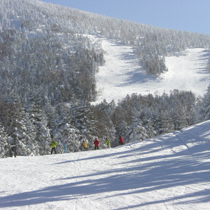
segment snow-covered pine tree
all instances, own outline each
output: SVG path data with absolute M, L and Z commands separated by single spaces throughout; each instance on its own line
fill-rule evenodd
M 152 122 L 151 118 L 143 118 L 142 121 L 143 125 L 142 123 L 143 126 L 146 130 L 148 137 L 149 138 L 151 138 L 157 135 L 157 133 L 154 128 L 153 126 L 153 122 Z
M 169 133 L 173 131 L 174 131 L 174 126 L 173 121 L 170 115 L 167 110 L 160 109 L 158 117 L 158 122 L 157 122 L 159 125 L 159 127 L 157 131 L 160 134 Z
M 120 145 L 119 144 L 119 136 L 122 136 L 124 141 L 124 143 L 128 143 L 129 141 L 128 135 L 127 135 L 129 132 L 129 127 L 125 121 L 123 119 L 122 122 L 121 121 L 117 128 L 116 133 L 117 138 L 116 139 L 114 142 L 114 146 Z
M 200 102 L 198 105 L 199 107 L 200 113 L 201 111 L 201 116 L 202 116 L 201 118 L 205 120 L 209 120 L 210 118 L 210 86 L 209 84 L 207 91 L 207 92 L 204 97 Z
M 90 104 L 87 104 L 81 103 L 77 105 L 74 105 L 71 109 L 71 113 L 72 119 L 71 124 L 80 131 L 80 143 L 82 139 L 86 139 L 87 144 L 89 149 L 93 149 L 94 147 L 93 142 L 96 136 L 98 136 L 96 125 L 97 124 L 95 118 L 94 120 L 93 111 L 91 108 Z
M 36 128 L 35 126 L 30 119 L 30 117 L 29 113 L 26 113 L 25 115 L 24 122 L 25 120 L 25 125 L 26 129 L 24 137 L 24 142 L 26 142 L 25 145 L 26 145 L 28 149 L 28 154 L 26 155 L 31 155 L 31 156 L 35 155 L 39 155 L 39 149 L 38 142 L 34 139 L 36 139 Z
M 28 139 L 26 133 L 26 120 L 25 116 L 26 114 L 20 101 L 20 100 L 15 92 L 14 92 L 10 94 L 12 95 L 11 96 L 6 102 L 7 107 L 5 107 L 4 111 L 2 110 L 2 119 L 6 126 L 6 130 L 8 134 L 10 137 L 8 142 L 9 144 L 10 149 L 16 154 L 14 155 L 27 155 L 31 153 L 27 147 L 27 144 L 26 139 Z M 7 116 L 4 115 L 4 114 L 6 110 Z M 8 116 L 10 120 L 6 121 Z
M 130 142 L 138 141 L 139 140 L 143 140 L 148 138 L 148 135 L 146 129 L 143 127 L 141 119 L 137 118 L 138 117 L 133 117 L 133 119 L 129 127 L 128 131 L 126 135 L 126 137 L 129 141 Z
M 55 115 L 55 108 L 50 104 L 49 100 L 47 100 L 43 108 L 47 118 L 48 123 L 47 127 L 51 130 L 51 134 L 54 129 L 55 131 L 56 126 Z
M 48 123 L 46 115 L 41 105 L 41 99 L 39 96 L 39 94 L 33 94 L 33 96 L 31 99 L 31 103 L 29 111 L 30 114 L 29 115 L 30 119 L 34 126 L 36 131 L 35 141 L 38 143 L 37 148 L 38 146 L 39 153 L 40 155 L 49 154 L 50 150 L 50 140 L 51 142 L 50 133 L 50 129 L 47 127 Z
M 4 129 L 4 128 L 0 122 L 0 158 L 4 158 L 10 156 L 10 147 L 8 141 L 8 136 Z
M 173 118 L 174 126 L 175 130 L 180 130 L 188 126 L 188 123 L 186 119 L 185 113 L 181 111 L 182 112 L 174 112 L 172 118 Z
M 71 120 L 72 122 L 72 116 L 70 115 L 71 109 L 71 104 L 69 103 L 61 103 L 57 105 L 55 109 L 55 119 L 54 128 L 52 131 L 54 138 L 58 143 L 57 148 L 57 152 L 62 153 L 63 153 L 65 140 L 66 142 L 67 140 L 67 152 L 76 152 L 80 150 L 80 145 L 81 133 L 76 127 L 72 125 Z

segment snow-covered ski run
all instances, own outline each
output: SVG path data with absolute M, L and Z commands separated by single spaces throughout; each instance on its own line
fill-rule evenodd
M 121 99 L 125 98 L 127 94 L 137 93 L 138 94 L 146 95 L 150 93 L 155 94 L 169 93 L 175 89 L 186 91 L 191 91 L 198 96 L 202 96 L 206 93 L 209 83 L 209 75 L 206 69 L 209 56 L 209 51 L 201 48 L 188 49 L 183 55 L 166 57 L 165 62 L 168 71 L 160 76 L 161 77 L 148 76 L 139 64 L 133 52 L 132 47 L 128 46 L 124 46 L 111 40 L 89 36 L 93 42 L 97 43 L 101 42 L 102 48 L 105 52 L 105 65 L 100 67 L 99 73 L 96 74 L 97 89 L 100 93 L 96 102 L 95 103 L 99 103 L 105 99 L 108 103 L 114 99 L 116 102 Z
M 123 210 L 128 209 L 137 210 L 164 210 L 168 209 L 173 210 L 208 210 L 210 205 L 210 121 L 208 121 L 176 132 L 140 142 L 135 142 L 115 148 L 93 151 L 52 155 L 35 157 L 23 157 L 0 159 L 0 163 L 1 167 L 0 172 L 1 181 L 0 188 L 0 209 L 9 210 L 49 210 L 47 209 L 56 210 Z

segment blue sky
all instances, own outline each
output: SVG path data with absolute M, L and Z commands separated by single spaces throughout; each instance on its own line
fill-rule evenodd
M 210 0 L 39 0 L 44 2 L 62 5 L 81 10 L 99 14 L 111 17 L 133 21 L 144 24 L 149 25 L 165 28 L 206 34 L 210 34 Z

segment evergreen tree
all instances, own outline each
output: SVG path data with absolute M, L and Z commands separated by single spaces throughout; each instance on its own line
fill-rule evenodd
M 119 136 L 122 136 L 124 140 L 125 143 L 129 143 L 128 132 L 129 134 L 129 127 L 125 121 L 123 120 L 117 127 L 116 131 L 116 135 L 117 137 L 114 143 L 114 147 L 115 146 L 119 145 Z
M 154 121 L 153 123 L 151 119 L 147 119 L 143 121 L 143 126 L 146 130 L 147 132 L 148 138 L 151 138 L 157 135 L 157 133 L 154 128 L 153 125 Z
M 41 99 L 39 96 L 39 94 L 34 94 L 31 100 L 31 105 L 29 111 L 30 115 L 30 120 L 33 124 L 35 128 L 36 133 L 35 138 L 35 140 L 38 144 L 37 148 L 38 146 L 39 153 L 40 155 L 49 154 L 50 150 L 50 146 L 49 145 L 51 140 L 50 135 L 50 131 L 48 127 L 47 128 L 48 123 L 47 118 L 44 111 L 42 109 L 41 103 Z
M 55 109 L 55 123 L 54 128 L 52 132 L 55 139 L 59 143 L 57 147 L 57 151 L 63 153 L 63 148 L 64 150 L 63 144 L 64 146 L 65 141 L 67 141 L 67 151 L 70 152 L 75 152 L 80 150 L 80 145 L 81 133 L 72 123 L 71 108 L 71 104 L 61 103 L 57 105 Z
M 159 122 L 156 123 L 159 124 L 159 127 L 157 132 L 160 134 L 169 133 L 173 131 L 174 130 L 174 126 L 173 121 L 169 113 L 167 112 L 169 111 L 165 111 L 161 109 L 159 112 L 158 118 L 159 116 Z
M 9 156 L 10 154 L 10 147 L 8 143 L 8 136 L 5 131 L 2 125 L 1 124 L 0 122 L 0 158 L 4 158 Z
M 133 141 L 143 140 L 148 138 L 148 135 L 146 129 L 143 127 L 141 119 L 139 119 L 135 117 L 134 116 L 131 124 L 129 127 L 128 131 L 126 135 L 126 138 L 129 139 L 129 142 L 135 142 Z

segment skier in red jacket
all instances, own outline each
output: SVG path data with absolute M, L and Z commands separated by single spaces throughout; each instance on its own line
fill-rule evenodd
M 96 137 L 94 142 L 95 146 L 95 150 L 98 149 L 99 149 L 99 142 L 97 138 Z
M 124 140 L 123 140 L 122 136 L 119 136 L 119 142 L 122 146 L 124 144 Z

